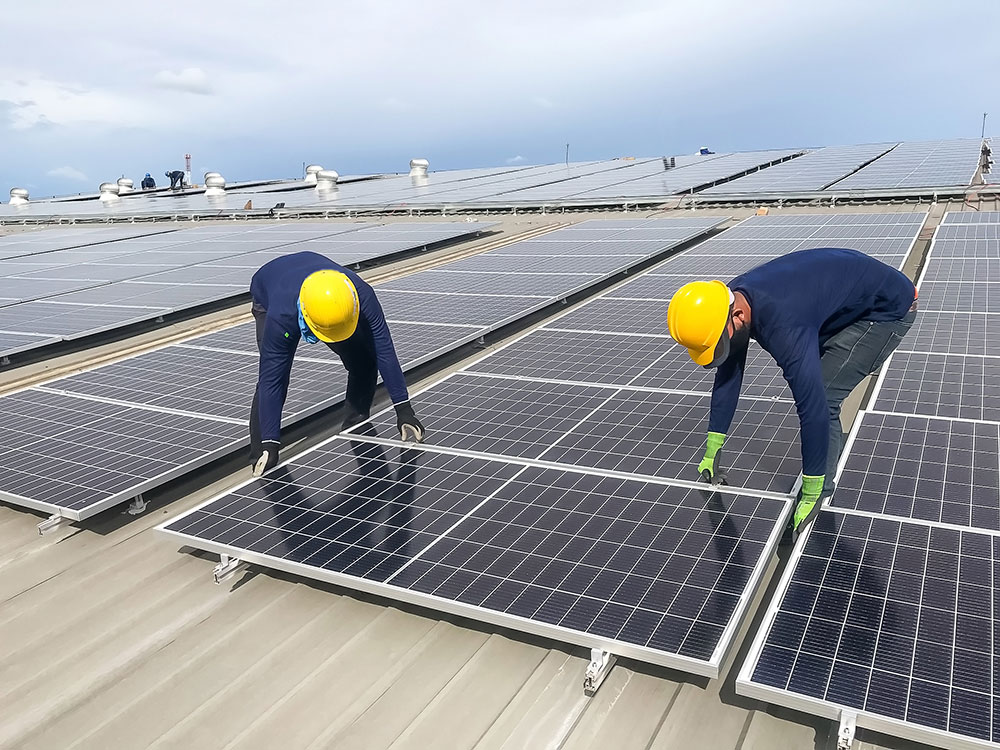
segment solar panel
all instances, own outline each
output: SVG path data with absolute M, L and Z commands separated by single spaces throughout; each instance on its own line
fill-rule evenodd
M 982 353 L 1000 351 L 1000 329 L 993 325 L 991 317 L 977 313 L 957 313 L 922 310 L 918 313 L 915 323 L 900 344 L 899 351 L 933 352 L 977 355 Z
M 849 174 L 892 148 L 896 144 L 863 144 L 859 145 L 826 147 L 735 180 L 704 190 L 701 194 L 729 194 L 775 192 L 817 191 Z
M 920 305 L 925 309 L 952 312 L 1000 313 L 1000 283 L 983 282 L 974 284 L 960 281 L 930 281 L 920 283 Z
M 646 335 L 668 335 L 667 326 L 667 311 L 669 300 L 630 300 L 601 298 L 582 306 L 553 322 L 548 327 L 554 330 L 577 330 Z
M 441 323 L 459 322 L 474 325 L 487 325 L 518 317 L 552 302 L 550 297 L 524 295 L 518 296 L 482 295 L 451 293 L 420 293 L 385 290 L 378 293 L 386 318 L 390 323 L 398 321 Z
M 970 184 L 979 166 L 982 143 L 981 139 L 956 139 L 952 140 L 901 143 L 888 153 L 844 179 L 834 183 L 827 190 L 837 191 L 863 189 L 880 189 L 937 186 L 965 186 Z
M 996 256 L 991 258 L 947 257 L 934 255 L 921 279 L 921 285 L 931 282 L 961 282 L 969 284 L 976 282 L 987 282 L 996 283 L 1000 282 L 1000 240 L 992 244 L 996 252 Z M 968 294 L 974 295 L 978 294 L 979 287 L 971 286 L 966 289 Z M 939 242 L 935 247 L 941 247 Z
M 862 413 L 845 450 L 845 463 L 840 473 L 832 503 L 836 507 L 902 518 L 954 525 L 988 531 L 1000 531 L 1000 425 L 892 414 Z
M 13 503 L 56 512 L 77 521 L 83 508 L 89 515 L 127 500 L 147 489 L 150 482 L 160 484 L 204 464 L 246 439 L 245 426 L 193 415 L 171 414 L 59 395 L 31 389 L 0 398 L 0 414 L 5 427 L 5 444 L 0 453 L 0 497 Z M 37 439 L 29 442 L 23 436 L 34 435 Z
M 948 747 L 969 747 L 1000 739 L 1000 717 L 993 708 L 993 619 L 994 605 L 993 566 L 999 552 L 995 536 L 882 518 L 826 512 L 819 515 L 804 545 L 797 548 L 736 684 L 741 694 L 836 719 L 843 710 L 857 712 L 857 724 L 896 736 Z
M 950 223 L 942 222 L 936 231 L 935 238 L 937 242 L 948 240 L 995 240 L 1000 239 L 1000 223 Z M 948 213 L 955 216 L 954 212 Z
M 597 274 L 556 273 L 459 272 L 443 269 L 426 271 L 392 280 L 379 285 L 380 290 L 396 291 L 435 292 L 445 289 L 452 289 L 468 294 L 547 296 L 590 285 L 598 279 Z
M 996 224 L 1000 223 L 1000 211 L 952 211 L 947 213 L 942 221 L 942 225 L 961 224 Z
M 877 410 L 979 420 L 1000 421 L 1000 358 L 934 354 L 914 352 L 895 352 L 882 374 L 873 408 Z
M 336 439 L 270 473 L 159 527 L 162 532 L 201 548 L 236 554 L 245 560 L 582 645 L 612 649 L 617 653 L 714 677 L 733 635 L 732 621 L 739 619 L 775 541 L 786 507 L 783 501 L 717 493 L 413 450 L 396 453 L 375 445 Z
M 618 389 L 607 386 L 572 386 L 458 373 L 416 395 L 423 415 L 436 426 L 426 442 L 428 447 L 543 460 L 547 462 L 650 477 L 697 480 L 696 459 L 703 453 L 710 398 L 703 395 L 688 395 Z M 789 491 L 797 476 L 801 462 L 798 446 L 798 422 L 793 403 L 743 400 L 726 443 L 730 485 L 743 489 L 783 493 Z M 391 437 L 395 431 L 395 416 L 388 410 L 372 418 L 377 436 Z

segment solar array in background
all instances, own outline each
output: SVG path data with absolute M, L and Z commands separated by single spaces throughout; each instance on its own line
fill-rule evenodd
M 852 173 L 893 148 L 895 143 L 825 147 L 799 157 L 701 191 L 704 195 L 723 195 L 819 191 Z
M 253 324 L 246 324 L 185 341 L 0 398 L 0 417 L 6 436 L 0 454 L 0 496 L 10 502 L 50 511 L 78 521 L 233 451 L 246 443 L 248 414 L 257 378 L 258 361 Z M 707 217 L 698 219 L 639 221 L 633 230 L 612 222 L 588 221 L 571 229 L 547 235 L 546 253 L 523 256 L 513 252 L 521 243 L 473 257 L 481 266 L 465 271 L 467 260 L 449 264 L 447 270 L 421 271 L 395 284 L 417 289 L 393 289 L 394 284 L 379 285 L 378 291 L 404 369 L 418 365 L 633 266 L 717 225 L 723 219 Z M 322 346 L 301 349 L 295 361 L 283 419 L 285 426 L 340 402 L 347 377 L 337 356 Z M 599 268 L 586 267 L 563 273 L 520 273 L 527 260 L 570 259 L 597 244 L 601 249 Z M 472 291 L 469 276 L 493 283 L 496 292 Z M 634 244 L 624 241 L 631 231 L 643 237 Z
M 673 291 L 694 276 L 730 278 L 787 250 L 769 234 L 788 227 L 823 244 L 851 244 L 864 237 L 871 252 L 897 265 L 920 231 L 923 213 L 753 218 L 570 311 L 412 397 L 429 434 L 422 446 L 407 446 L 396 440 L 392 410 L 299 456 L 260 480 L 252 481 L 160 527 L 196 548 L 234 555 L 264 565 L 699 674 L 715 675 L 785 524 L 800 463 L 795 405 L 776 365 L 756 347 L 748 360 L 745 394 L 726 448 L 732 486 L 719 493 L 695 484 L 695 464 L 703 449 L 711 394 L 711 374 L 694 365 L 666 333 L 666 309 Z M 530 257 L 540 241 L 506 249 Z M 585 268 L 594 254 L 577 251 L 575 262 Z M 502 294 L 509 280 L 497 277 L 493 291 Z
M 318 223 L 302 222 L 260 226 L 208 226 L 38 253 L 0 261 L 0 299 L 0 330 L 0 357 L 137 323 L 246 294 L 252 274 L 267 261 L 292 252 L 313 251 L 328 255 L 349 266 L 441 243 L 488 229 L 495 223 L 484 222 L 395 223 L 386 225 Z
M 1000 214 L 948 213 L 937 232 L 919 284 L 920 308 L 915 324 L 881 372 L 869 411 L 860 412 L 842 457 L 837 491 L 805 539 L 800 540 L 737 684 L 738 692 L 832 718 L 848 711 L 858 713 L 858 725 L 946 747 L 996 746 L 1000 739 L 1000 675 L 996 623 L 1000 617 L 1000 466 L 1000 356 L 988 342 L 987 320 L 994 312 L 995 265 L 1000 262 Z
M 836 191 L 924 187 L 929 186 L 966 186 L 970 184 L 978 168 L 982 147 L 982 139 L 959 139 L 955 140 L 901 143 L 888 153 L 867 166 L 830 186 L 827 190 Z

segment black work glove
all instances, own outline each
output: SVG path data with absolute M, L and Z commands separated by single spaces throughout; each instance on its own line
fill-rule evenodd
M 275 440 L 265 440 L 260 443 L 259 448 L 252 449 L 250 458 L 252 473 L 253 476 L 260 476 L 277 465 L 279 458 L 280 442 Z
M 419 443 L 424 441 L 424 428 L 417 418 L 409 401 L 405 401 L 394 406 L 397 417 L 397 427 L 400 433 L 400 440 Z
M 346 411 L 341 426 L 341 432 L 346 431 L 355 426 L 363 422 L 369 418 L 369 414 L 359 412 L 349 404 L 345 407 Z

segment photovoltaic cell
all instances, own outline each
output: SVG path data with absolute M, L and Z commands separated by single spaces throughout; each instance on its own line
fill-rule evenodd
M 993 622 L 997 617 L 993 570 L 1000 559 L 997 537 L 971 531 L 959 531 L 891 519 L 826 512 L 820 514 L 765 620 L 764 629 L 737 683 L 740 693 L 834 717 L 844 708 L 858 712 L 858 726 L 873 726 L 895 735 L 948 747 L 959 740 L 987 742 L 1000 740 L 1000 713 L 994 710 L 995 672 Z
M 667 311 L 669 300 L 633 300 L 600 298 L 580 307 L 555 321 L 547 327 L 554 330 L 578 330 L 647 335 L 668 335 L 667 326 Z
M 909 519 L 951 524 L 987 531 L 1000 532 L 1000 425 L 891 414 L 863 413 L 852 442 L 832 500 L 832 506 Z
M 1000 282 L 984 282 L 972 284 L 961 281 L 930 281 L 921 283 L 919 289 L 921 307 L 928 310 L 951 312 L 1000 313 Z
M 891 151 L 860 170 L 830 186 L 827 190 L 836 191 L 863 189 L 882 189 L 936 186 L 958 186 L 969 185 L 978 168 L 982 143 L 982 139 L 956 139 L 952 140 L 901 143 Z

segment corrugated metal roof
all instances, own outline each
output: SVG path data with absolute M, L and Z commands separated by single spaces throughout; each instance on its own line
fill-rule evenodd
M 832 723 L 736 696 L 733 686 L 744 648 L 730 655 L 721 680 L 708 680 L 622 660 L 593 698 L 585 698 L 581 686 L 589 654 L 572 648 L 256 568 L 218 587 L 211 582 L 214 558 L 177 547 L 152 533 L 152 527 L 232 485 L 245 468 L 238 462 L 157 494 L 145 516 L 133 517 L 110 511 L 79 527 L 39 538 L 34 514 L 0 504 L 0 747 L 24 750 L 60 748 L 415 748 L 564 748 L 773 750 L 834 747 Z M 916 747 L 892 738 L 875 737 L 882 747 Z M 746 622 L 739 642 L 744 645 L 756 623 Z M 761 590 L 758 603 L 771 595 Z

